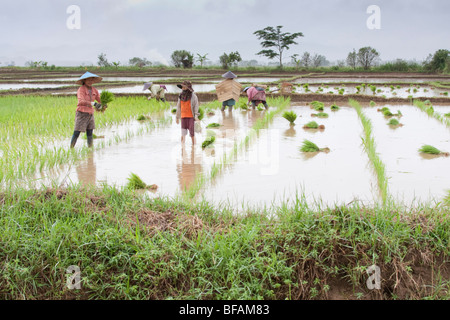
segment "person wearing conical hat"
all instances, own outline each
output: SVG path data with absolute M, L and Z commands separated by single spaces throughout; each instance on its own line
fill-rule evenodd
M 167 89 L 168 88 L 164 85 L 153 84 L 152 82 L 148 83 L 145 83 L 144 86 L 143 91 L 148 90 L 151 92 L 150 95 L 150 97 L 148 97 L 148 100 L 151 100 L 152 98 L 156 98 L 157 101 L 160 101 L 165 102 L 165 92 Z
M 216 87 L 216 91 L 218 96 L 218 100 L 222 102 L 222 106 L 221 111 L 224 111 L 227 106 L 229 107 L 229 111 L 232 111 L 233 107 L 236 103 L 239 98 L 240 87 L 242 87 L 240 83 L 233 79 L 238 78 L 233 72 L 229 71 L 221 76 L 226 79 L 220 83 Z
M 77 98 L 78 100 L 75 118 L 75 126 L 73 135 L 71 140 L 70 147 L 73 149 L 81 132 L 86 132 L 88 148 L 93 146 L 93 131 L 95 128 L 94 109 L 97 110 L 102 109 L 100 96 L 98 90 L 91 85 L 102 81 L 102 78 L 87 71 L 84 75 L 82 75 L 76 83 L 81 85 L 77 92 Z M 104 110 L 108 107 L 104 104 L 103 109 Z

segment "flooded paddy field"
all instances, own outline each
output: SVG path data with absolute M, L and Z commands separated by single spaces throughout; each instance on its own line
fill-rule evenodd
M 329 103 L 324 105 L 328 118 L 318 118 L 313 116 L 316 111 L 308 105 L 291 103 L 286 109 L 297 113 L 296 126 L 291 126 L 279 113 L 251 139 L 245 142 L 244 148 L 225 161 L 226 156 L 232 154 L 234 146 L 242 143 L 256 122 L 277 106 L 272 105 L 268 111 L 248 110 L 221 111 L 216 109 L 202 120 L 202 132 L 196 135 L 197 143 L 193 146 L 189 138 L 183 146 L 180 141 L 180 128 L 169 110 L 163 114 L 170 120 L 164 126 L 119 143 L 96 149 L 103 139 L 95 139 L 93 152 L 81 161 L 42 172 L 32 178 L 39 184 L 85 184 L 125 186 L 131 173 L 137 174 L 148 184 L 157 184 L 158 190 L 145 192 L 151 197 L 167 196 L 171 197 L 181 195 L 197 184 L 199 177 L 208 177 L 214 166 L 223 162 L 223 170 L 210 179 L 206 179 L 195 193 L 196 200 L 205 200 L 218 205 L 230 206 L 239 211 L 249 207 L 268 207 L 291 203 L 303 199 L 312 205 L 331 206 L 358 202 L 366 206 L 381 202 L 376 175 L 362 144 L 363 130 L 356 111 L 348 105 L 342 104 L 338 111 L 331 111 Z M 443 124 L 412 105 L 393 104 L 362 108 L 372 123 L 377 152 L 386 167 L 389 194 L 393 200 L 409 205 L 419 201 L 440 201 L 447 195 L 450 188 L 449 157 L 436 157 L 420 154 L 418 150 L 422 144 L 432 144 L 444 151 L 450 151 L 450 129 Z M 388 107 L 394 112 L 400 111 L 403 116 L 399 120 L 403 126 L 395 128 L 387 124 L 388 119 L 377 110 L 382 107 Z M 329 152 L 304 153 L 299 150 L 304 139 L 312 141 L 320 147 L 329 147 Z M 202 149 L 201 144 L 211 131 L 215 132 L 216 140 L 212 146 Z M 303 125 L 313 120 L 326 129 L 305 129 Z M 113 127 L 106 130 L 96 130 L 96 134 L 108 137 L 118 130 Z M 220 127 L 211 130 L 205 127 L 211 123 L 220 123 Z M 450 106 L 440 105 L 435 108 L 450 113 Z M 136 121 L 126 126 L 137 127 L 141 125 Z M 79 144 L 84 145 L 86 141 L 80 140 Z

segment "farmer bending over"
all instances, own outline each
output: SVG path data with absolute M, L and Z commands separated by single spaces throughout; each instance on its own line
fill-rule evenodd
M 247 93 L 248 99 L 248 103 L 252 102 L 251 103 L 251 104 L 254 110 L 258 105 L 262 103 L 265 107 L 266 111 L 268 108 L 268 106 L 266 102 L 266 96 L 264 87 L 253 84 L 251 87 L 247 87 L 242 91 Z

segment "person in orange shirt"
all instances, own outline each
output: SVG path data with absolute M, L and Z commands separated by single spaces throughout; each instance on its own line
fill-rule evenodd
M 82 86 L 77 91 L 78 102 L 76 111 L 74 132 L 70 144 L 70 148 L 74 148 L 74 147 L 81 132 L 86 132 L 88 148 L 93 146 L 93 131 L 95 128 L 94 109 L 101 109 L 101 102 L 98 90 L 91 86 L 95 83 L 101 82 L 102 78 L 87 71 L 76 83 Z
M 181 84 L 176 85 L 183 90 L 182 91 L 178 98 L 177 105 L 176 119 L 176 123 L 179 124 L 181 118 L 181 141 L 183 145 L 188 131 L 189 131 L 193 146 L 195 143 L 195 121 L 198 121 L 199 111 L 199 105 L 198 98 L 192 89 L 192 85 L 190 81 L 185 81 Z

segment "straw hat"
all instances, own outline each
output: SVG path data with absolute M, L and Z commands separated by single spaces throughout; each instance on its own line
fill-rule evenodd
M 221 76 L 224 78 L 231 79 L 237 78 L 237 76 L 233 73 L 230 71 L 229 71 Z
M 89 72 L 86 72 L 85 74 L 80 77 L 78 81 L 76 81 L 76 84 L 82 85 L 83 84 L 82 81 L 87 79 L 90 78 L 94 78 L 94 79 L 93 83 L 97 83 L 102 81 L 103 78 L 99 76 Z
M 192 92 L 194 91 L 192 87 L 192 83 L 190 81 L 186 80 L 181 84 L 177 84 L 177 87 L 181 89 L 182 89 L 182 85 L 185 85 L 188 89 L 188 90 Z
M 148 83 L 144 83 L 143 91 L 144 91 L 151 87 L 153 83 L 151 82 L 146 82 Z

